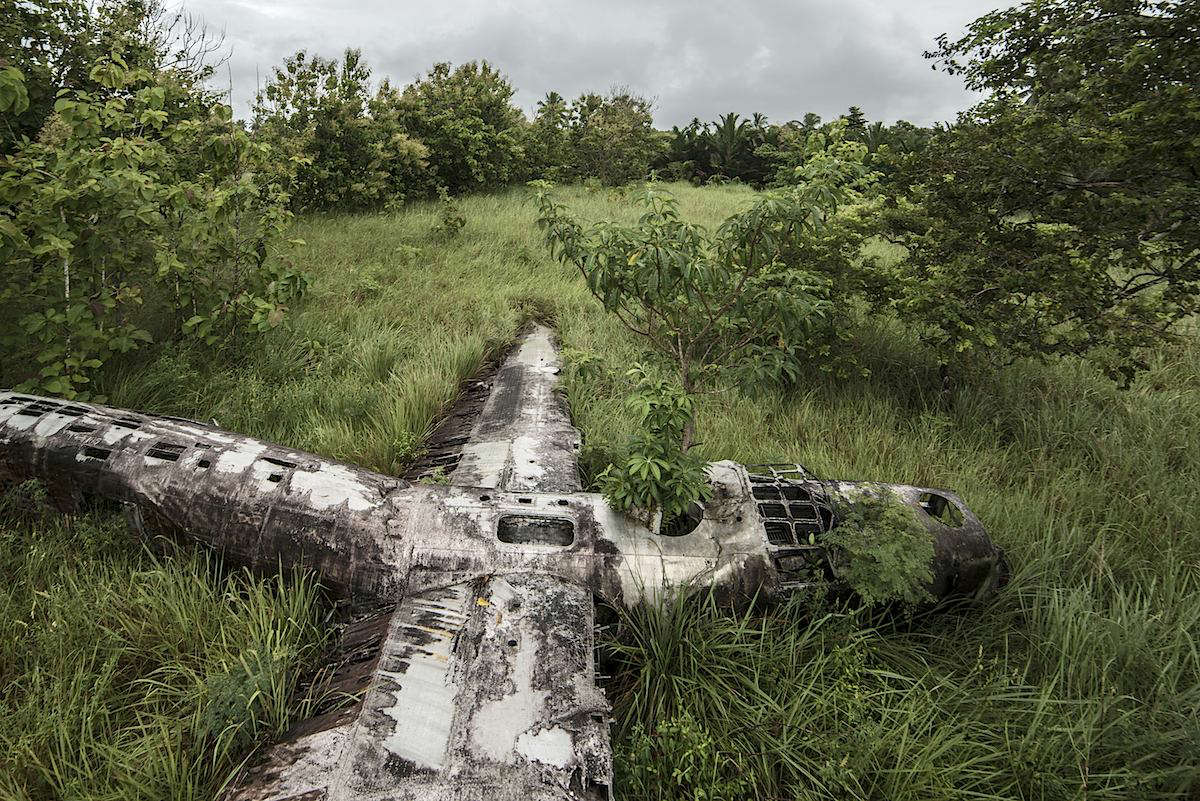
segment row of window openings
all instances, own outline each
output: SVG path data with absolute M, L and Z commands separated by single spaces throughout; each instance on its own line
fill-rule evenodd
M 532 505 L 534 502 L 534 498 L 530 497 L 520 497 L 516 500 L 521 504 Z M 556 504 L 564 507 L 569 505 L 570 501 L 566 499 L 557 499 Z M 479 496 L 482 502 L 487 502 L 492 500 L 492 496 L 488 494 L 484 494 Z
M 186 446 L 164 441 L 158 441 L 149 448 L 146 453 L 147 457 L 164 461 L 177 462 L 186 450 Z M 113 450 L 94 446 L 85 446 L 82 451 L 85 458 L 101 461 L 107 460 Z M 272 457 L 262 457 L 262 461 L 287 469 L 296 468 L 298 463 Z M 196 469 L 205 470 L 211 467 L 211 459 L 203 458 L 197 461 Z M 275 483 L 281 482 L 284 476 L 283 472 L 275 472 L 268 475 L 268 480 Z M 95 427 L 81 426 L 73 429 L 81 433 L 90 433 L 96 431 Z M 196 443 L 196 448 L 207 448 L 206 443 Z

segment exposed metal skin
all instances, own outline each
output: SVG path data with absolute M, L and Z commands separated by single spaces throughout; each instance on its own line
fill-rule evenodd
M 539 327 L 526 336 L 494 378 L 491 391 L 445 485 L 411 483 L 189 421 L 12 393 L 0 393 L 0 481 L 42 480 L 59 506 L 69 512 L 87 495 L 119 501 L 137 528 L 196 539 L 262 571 L 297 565 L 317 570 L 326 586 L 353 599 L 396 604 L 353 630 L 338 685 L 362 693 L 362 703 L 306 722 L 243 774 L 225 796 L 228 801 L 348 801 L 355 799 L 611 799 L 612 778 L 607 702 L 594 680 L 594 597 L 630 606 L 686 585 L 711 585 L 734 597 L 781 593 L 811 583 L 832 570 L 818 535 L 836 523 L 833 500 L 889 488 L 917 510 L 935 540 L 934 595 L 987 594 L 1000 583 L 1004 557 L 957 494 L 939 489 L 817 480 L 799 468 L 750 470 L 729 461 L 708 466 L 714 493 L 693 532 L 665 537 L 610 509 L 601 496 L 580 491 L 575 455 L 581 440 L 555 390 L 559 361 L 550 330 Z

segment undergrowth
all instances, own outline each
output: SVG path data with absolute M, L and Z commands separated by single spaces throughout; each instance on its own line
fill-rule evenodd
M 314 581 L 304 576 L 253 577 L 241 570 L 223 574 L 215 560 L 201 553 L 159 557 L 135 540 L 119 515 L 97 511 L 67 520 L 48 510 L 31 483 L 9 492 L 0 503 L 0 571 L 6 578 L 0 592 L 0 797 L 9 799 L 143 799 L 150 801 L 212 799 L 254 743 L 282 734 L 299 710 L 293 692 L 298 675 L 315 660 L 323 641 L 323 614 Z

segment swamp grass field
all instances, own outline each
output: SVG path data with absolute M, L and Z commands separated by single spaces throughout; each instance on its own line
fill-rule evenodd
M 839 380 L 818 368 L 787 389 L 738 388 L 702 397 L 697 436 L 704 457 L 748 462 L 799 461 L 824 476 L 951 487 L 965 498 L 1009 555 L 1014 577 L 998 598 L 900 621 L 817 607 L 810 599 L 738 618 L 703 604 L 678 603 L 631 614 L 607 634 L 621 798 L 708 799 L 1195 799 L 1200 793 L 1200 346 L 1195 335 L 1161 350 L 1131 388 L 1121 390 L 1080 362 L 1028 363 L 963 373 L 947 394 L 933 359 L 894 321 L 861 319 L 854 340 L 870 376 Z M 629 433 L 626 369 L 646 358 L 641 344 L 604 314 L 576 274 L 548 258 L 526 192 L 514 191 L 459 200 L 467 226 L 452 240 L 436 236 L 437 204 L 418 204 L 393 214 L 313 216 L 298 220 L 291 235 L 307 242 L 291 256 L 313 276 L 311 293 L 278 330 L 218 354 L 181 345 L 147 350 L 110 365 L 96 389 L 113 405 L 186 416 L 387 472 L 403 470 L 462 381 L 503 350 L 526 321 L 555 324 L 571 365 L 588 356 L 589 370 L 567 369 L 564 387 L 584 439 L 585 479 L 620 452 Z M 329 613 L 306 576 L 252 577 L 203 554 L 153 555 L 115 519 L 98 514 L 68 522 L 41 510 L 36 490 L 24 486 L 4 498 L 0 550 L 0 799 L 211 799 L 252 743 L 269 738 L 303 710 L 293 684 L 320 651 Z M 749 188 L 672 186 L 688 219 L 714 225 L 754 196 Z M 638 212 L 617 192 L 568 188 L 560 192 L 586 218 L 631 218 Z

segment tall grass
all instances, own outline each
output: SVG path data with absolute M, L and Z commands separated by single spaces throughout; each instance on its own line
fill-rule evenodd
M 864 321 L 857 342 L 871 376 L 838 382 L 819 371 L 788 389 L 732 390 L 702 399 L 697 436 L 704 456 L 750 461 L 798 460 L 825 475 L 955 487 L 966 498 L 1011 557 L 1015 577 L 995 601 L 897 623 L 815 608 L 805 602 L 738 617 L 704 604 L 675 604 L 626 615 L 610 640 L 618 756 L 625 797 L 727 797 L 851 799 L 1121 799 L 1200 798 L 1200 342 L 1165 347 L 1131 390 L 1118 390 L 1082 362 L 1020 363 L 995 373 L 966 375 L 947 399 L 932 361 L 907 332 L 885 319 Z M 590 472 L 621 451 L 629 433 L 623 402 L 628 364 L 645 357 L 641 345 L 599 310 L 575 275 L 547 259 L 533 225 L 534 209 L 516 192 L 462 199 L 467 227 L 446 243 L 435 237 L 436 206 L 417 206 L 397 214 L 309 218 L 293 234 L 309 242 L 296 258 L 315 274 L 314 293 L 285 326 L 262 339 L 230 345 L 219 360 L 182 346 L 162 351 L 150 363 L 132 360 L 105 375 L 100 388 L 117 404 L 217 421 L 230 428 L 393 472 L 411 458 L 460 381 L 499 351 L 531 317 L 555 323 L 567 348 L 599 358 L 598 368 L 567 381 L 572 411 L 585 436 L 584 465 Z M 739 187 L 680 188 L 682 212 L 695 221 L 714 224 L 753 196 Z M 58 646 L 33 643 L 16 663 L 0 654 L 6 699 L 25 697 L 42 664 L 56 665 Z M 628 219 L 637 212 L 616 194 L 572 189 L 565 194 L 584 217 Z M 70 764 L 101 772 L 110 757 L 80 748 Z M 123 673 L 125 699 L 133 706 L 153 685 L 127 683 L 138 669 Z M 93 555 L 116 574 L 130 569 L 118 549 Z M 41 731 L 6 708 L 0 730 Z M 81 682 L 102 681 L 106 662 L 92 659 Z M 177 638 L 200 650 L 210 632 L 193 631 Z M 68 535 L 44 527 L 46 544 Z M 29 586 L 54 585 L 44 573 Z
M 242 572 L 222 575 L 213 560 L 200 553 L 160 559 L 141 546 L 116 517 L 94 514 L 66 521 L 40 510 L 40 502 L 28 485 L 4 497 L 5 524 L 0 534 L 0 567 L 6 579 L 0 595 L 0 798 L 11 799 L 212 799 L 255 741 L 281 733 L 291 721 L 293 693 L 299 672 L 314 660 L 322 644 L 322 619 L 314 582 L 305 577 L 254 578 Z

